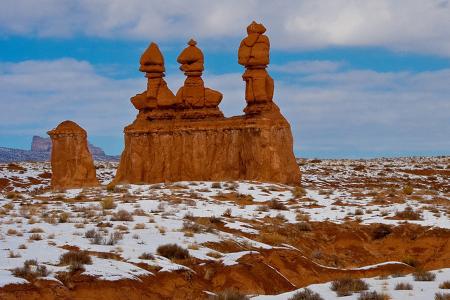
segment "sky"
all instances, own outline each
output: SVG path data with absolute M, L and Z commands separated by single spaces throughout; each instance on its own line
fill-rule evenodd
M 138 70 L 140 56 L 152 40 L 158 44 L 165 58 L 167 83 L 175 94 L 185 78 L 175 60 L 190 38 L 195 38 L 205 57 L 205 71 L 203 77 L 206 86 L 220 91 L 224 96 L 220 107 L 226 116 L 242 114 L 245 103 L 244 95 L 245 85 L 242 79 L 243 67 L 237 63 L 237 50 L 240 42 L 246 35 L 246 26 L 254 20 L 265 25 L 271 44 L 269 72 L 275 81 L 275 100 L 290 123 L 294 138 L 294 153 L 299 157 L 338 158 L 359 158 L 422 155 L 450 155 L 450 0 L 294 0 L 275 1 L 253 0 L 205 1 L 95 0 L 0 0 L 0 146 L 29 149 L 32 135 L 46 136 L 46 132 L 68 118 L 87 130 L 89 140 L 115 156 L 123 151 L 123 128 L 134 120 L 137 112 L 128 99 L 146 89 L 146 79 Z

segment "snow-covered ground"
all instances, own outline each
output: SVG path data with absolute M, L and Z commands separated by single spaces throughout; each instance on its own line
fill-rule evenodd
M 111 258 L 94 257 L 91 265 L 85 265 L 84 273 L 105 280 L 132 279 L 139 280 L 139 276 L 150 276 L 155 272 L 171 271 L 186 267 L 157 254 L 159 245 L 174 243 L 186 248 L 192 257 L 202 260 L 215 260 L 227 265 L 235 265 L 243 255 L 252 255 L 249 251 L 222 253 L 207 247 L 204 243 L 229 241 L 258 248 L 269 249 L 274 247 L 257 240 L 265 218 L 279 218 L 288 223 L 331 221 L 338 224 L 353 220 L 362 224 L 381 223 L 396 225 L 406 222 L 433 227 L 450 228 L 449 213 L 450 188 L 449 183 L 449 158 L 416 158 L 412 159 L 357 161 L 336 160 L 324 161 L 301 161 L 305 190 L 283 185 L 253 182 L 181 182 L 170 184 L 136 185 L 117 186 L 109 190 L 104 187 L 53 192 L 49 190 L 49 163 L 24 163 L 0 166 L 0 178 L 4 180 L 0 197 L 0 287 L 13 283 L 23 283 L 27 281 L 12 275 L 11 270 L 22 266 L 26 260 L 35 259 L 50 271 L 49 278 L 54 278 L 57 272 L 67 271 L 68 267 L 59 265 L 59 258 L 71 246 L 94 253 L 111 253 Z M 432 282 L 413 282 L 414 291 L 392 291 L 394 283 L 411 278 L 367 279 L 372 289 L 387 291 L 395 299 L 430 299 L 440 279 L 450 279 L 450 269 L 436 271 L 439 280 Z M 118 163 L 97 162 L 97 175 L 104 185 L 112 180 Z M 328 283 L 309 286 L 313 290 L 319 292 L 326 300 L 334 297 Z M 260 296 L 255 299 L 287 299 L 292 293 L 275 296 Z M 407 219 L 397 214 L 406 210 L 414 212 L 417 218 Z M 115 207 L 111 209 L 102 208 L 102 201 L 112 201 Z M 209 225 L 219 217 L 223 230 Z M 139 262 L 156 268 L 154 272 L 142 269 Z M 153 254 L 153 259 L 140 259 L 143 253 Z M 193 223 L 191 218 L 205 218 L 202 224 Z M 414 187 L 411 192 L 405 190 L 406 185 Z M 117 215 L 120 211 L 127 216 L 122 219 Z M 356 299 L 355 295 L 342 299 Z M 272 203 L 283 206 L 277 208 Z M 97 240 L 91 237 L 97 234 Z

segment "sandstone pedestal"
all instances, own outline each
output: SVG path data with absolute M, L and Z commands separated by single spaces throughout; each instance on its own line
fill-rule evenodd
M 96 175 L 95 168 L 91 154 L 88 149 L 87 136 L 86 131 L 74 122 L 70 121 L 64 121 L 54 129 L 48 132 L 52 141 L 51 159 L 52 173 L 51 185 L 53 189 L 60 189 L 75 188 L 90 187 L 99 185 Z
M 279 114 L 268 116 L 261 115 L 249 118 L 244 116 L 226 118 L 212 122 L 199 120 L 184 120 L 147 123 L 143 121 L 138 121 L 125 128 L 125 149 L 122 155 L 115 181 L 125 183 L 152 183 L 172 181 L 195 180 L 213 181 L 234 180 L 251 180 L 267 182 L 275 182 L 291 184 L 298 184 L 300 180 L 300 172 L 292 152 L 293 143 L 289 123 Z

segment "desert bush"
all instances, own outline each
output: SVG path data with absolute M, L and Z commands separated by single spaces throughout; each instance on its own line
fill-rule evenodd
M 70 216 L 67 212 L 63 212 L 59 214 L 58 218 L 58 222 L 61 223 L 67 223 L 68 220 Z
M 223 187 L 222 186 L 220 182 L 214 182 L 213 184 L 212 182 L 211 188 L 219 189 Z
M 109 237 L 108 242 L 107 240 L 105 244 L 108 245 L 113 246 L 111 245 L 116 245 L 119 240 L 123 239 L 123 235 L 122 233 L 118 231 L 115 231 L 109 235 Z
M 297 210 L 296 216 L 296 220 L 299 221 L 303 221 L 305 222 L 310 220 L 310 216 L 307 214 L 299 210 L 298 212 Z
M 268 206 L 270 209 L 281 210 L 288 210 L 287 206 L 283 203 L 279 201 L 275 200 L 277 199 L 271 199 L 273 200 L 269 201 Z
M 395 290 L 412 290 L 413 288 L 413 287 L 410 283 L 406 283 L 400 282 L 402 283 L 397 283 L 395 287 Z
M 211 296 L 210 299 L 211 300 L 249 300 L 249 298 L 245 295 L 234 289 L 228 289 L 226 290 L 225 290 L 216 294 L 215 296 Z
M 419 262 L 417 261 L 418 260 L 412 257 L 409 256 L 405 257 L 402 261 L 402 262 L 415 268 L 416 267 L 419 265 Z
M 301 222 L 296 224 L 296 228 L 300 231 L 310 231 L 312 230 L 312 226 L 307 222 Z
M 296 186 L 291 192 L 294 198 L 300 198 L 305 196 L 306 194 L 306 192 L 304 188 L 300 186 Z
M 222 222 L 221 218 L 216 216 L 210 216 L 209 219 L 208 219 L 211 224 L 217 224 Z
M 385 224 L 380 224 L 373 230 L 372 235 L 373 239 L 378 240 L 376 239 L 381 239 L 387 236 L 392 233 L 391 227 Z
M 105 243 L 105 240 L 102 233 L 93 229 L 92 229 L 85 232 L 85 237 L 89 239 L 92 244 L 100 245 Z
M 344 296 L 348 296 L 355 292 L 366 290 L 368 290 L 368 284 L 362 280 L 360 279 L 344 278 L 332 281 L 331 286 L 331 290 L 335 291 L 337 295 L 337 296 L 341 297 Z
M 169 259 L 185 259 L 190 257 L 189 252 L 188 250 L 183 248 L 176 244 L 164 244 L 166 245 L 162 245 L 157 248 L 157 253 L 160 255 L 165 257 Z
M 413 210 L 413 208 L 409 206 L 405 207 L 404 211 L 397 211 L 395 214 L 395 216 L 401 219 L 410 220 L 421 220 L 421 216 L 420 212 Z
M 357 299 L 360 300 L 389 300 L 390 298 L 390 296 L 384 293 L 379 292 L 375 291 L 370 291 L 372 292 L 362 292 Z
M 106 186 L 106 190 L 109 192 L 114 192 L 115 190 L 115 184 L 111 183 L 110 183 Z
M 286 237 L 282 235 L 277 232 L 264 232 L 259 235 L 259 239 L 264 243 L 275 245 L 285 243 L 287 242 L 287 237 Z
M 120 210 L 112 215 L 111 220 L 112 221 L 133 221 L 133 216 L 127 211 L 123 209 Z
M 140 259 L 147 260 L 152 260 L 156 258 L 151 254 L 147 252 L 145 252 L 141 254 L 138 258 Z
M 6 194 L 6 198 L 8 199 L 15 200 L 22 199 L 23 197 L 20 193 L 16 192 L 9 192 Z
M 364 213 L 364 212 L 361 208 L 357 208 L 354 213 L 356 215 L 363 215 Z
M 29 240 L 36 241 L 42 240 L 42 236 L 41 235 L 37 233 L 34 233 L 30 235 Z
M 290 300 L 323 300 L 323 298 L 318 294 L 307 288 L 305 288 L 303 289 L 305 290 L 296 292 L 294 295 L 287 299 Z
M 47 277 L 50 273 L 44 265 L 38 265 L 37 261 L 35 260 L 26 260 L 23 265 L 23 267 L 19 267 L 14 269 L 11 271 L 14 276 L 18 277 L 23 278 L 29 281 L 32 281 L 39 277 Z
M 202 231 L 203 227 L 200 225 L 196 223 L 191 221 L 186 220 L 182 222 L 184 223 L 183 224 L 182 231 L 187 232 L 198 233 Z
M 100 203 L 102 208 L 106 210 L 110 209 L 114 209 L 117 205 L 115 204 L 114 199 L 113 197 L 107 197 L 103 199 L 102 199 Z
M 407 185 L 403 187 L 402 192 L 407 195 L 411 195 L 412 194 L 414 190 L 412 186 L 408 185 Z
M 435 300 L 450 300 L 450 293 L 436 293 L 435 296 Z
M 231 217 L 232 213 L 232 212 L 231 208 L 227 208 L 222 215 L 224 217 Z
M 72 250 L 61 255 L 59 259 L 60 266 L 61 265 L 69 265 L 70 267 L 71 272 L 73 272 L 84 269 L 82 265 L 88 264 L 92 264 L 92 260 L 88 252 L 86 251 L 74 251 Z
M 450 289 L 450 281 L 446 281 L 442 282 L 439 286 L 440 289 Z
M 145 229 L 146 227 L 144 223 L 137 223 L 136 225 L 135 223 L 134 229 Z
M 7 234 L 10 235 L 16 235 L 17 234 L 17 230 L 11 228 L 7 230 Z
M 434 273 L 427 271 L 420 270 L 414 273 L 413 274 L 414 280 L 417 281 L 434 281 L 436 277 L 436 273 L 435 275 Z

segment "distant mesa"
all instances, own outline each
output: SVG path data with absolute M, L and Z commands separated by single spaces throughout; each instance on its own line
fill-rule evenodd
M 164 79 L 165 73 L 164 58 L 156 43 L 151 43 L 141 56 L 139 71 L 144 72 L 147 79 L 147 89 L 131 98 L 131 102 L 138 111 L 136 119 L 124 129 L 125 137 L 125 145 L 115 179 L 115 183 L 148 183 L 190 180 L 252 180 L 293 184 L 300 183 L 300 172 L 293 153 L 293 141 L 290 126 L 273 100 L 274 82 L 266 70 L 270 61 L 269 57 L 270 43 L 264 25 L 253 22 L 247 28 L 248 35 L 241 42 L 238 53 L 238 62 L 246 68 L 242 78 L 245 82 L 245 115 L 225 118 L 219 107 L 223 95 L 218 91 L 206 87 L 202 77 L 204 69 L 204 56 L 196 41 L 191 38 L 176 60 L 186 78 L 183 85 L 174 96 Z
M 51 139 L 49 138 L 45 138 L 38 136 L 33 136 L 32 141 L 31 147 L 31 151 L 42 152 L 51 152 Z M 89 150 L 93 156 L 106 156 L 105 152 L 99 147 L 95 146 L 90 143 L 88 143 Z
M 86 131 L 73 121 L 66 120 L 61 123 L 55 128 L 48 132 L 52 142 L 51 157 L 52 176 L 51 185 L 53 189 L 79 188 L 86 187 L 98 186 L 99 182 L 96 177 L 96 172 L 92 156 L 88 149 L 87 136 Z

